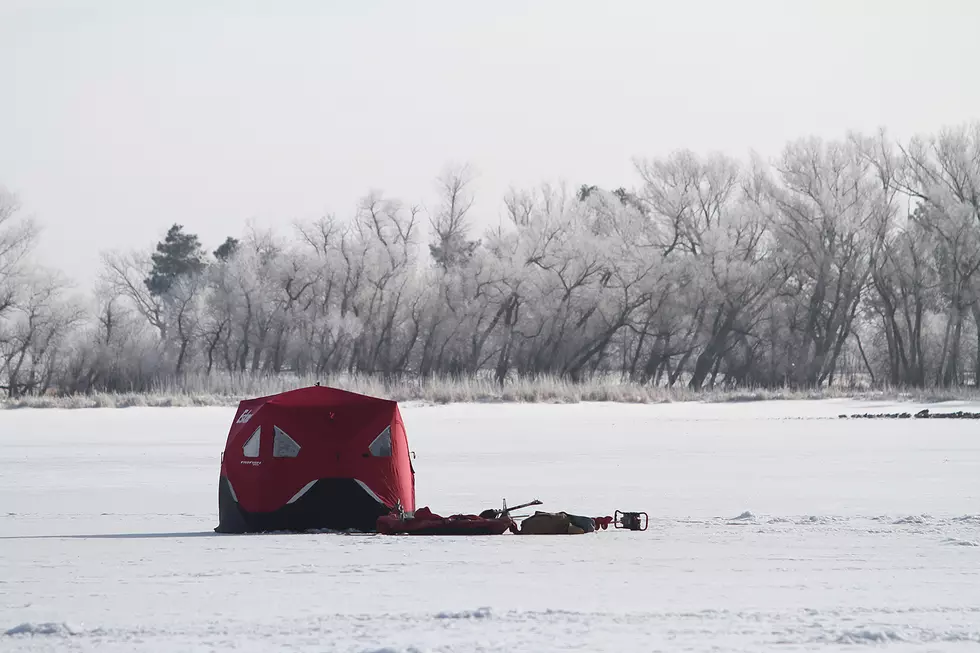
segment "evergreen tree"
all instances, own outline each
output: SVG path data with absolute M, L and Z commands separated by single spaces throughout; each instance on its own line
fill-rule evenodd
M 152 295 L 164 295 L 181 276 L 200 274 L 206 267 L 205 254 L 196 235 L 184 233 L 182 225 L 174 224 L 167 232 L 165 239 L 157 244 L 156 251 L 152 256 L 153 267 L 149 276 L 143 281 Z
M 227 261 L 237 252 L 239 244 L 239 240 L 228 236 L 224 243 L 213 252 L 214 257 L 221 261 Z
M 598 186 L 592 185 L 582 184 L 579 189 L 577 196 L 579 201 L 585 201 L 591 194 L 593 192 L 598 190 Z

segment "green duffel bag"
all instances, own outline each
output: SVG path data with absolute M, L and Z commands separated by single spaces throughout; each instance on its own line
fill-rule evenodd
M 587 533 L 595 531 L 595 525 L 593 519 L 590 517 L 568 514 L 567 516 L 572 524 L 580 528 Z
M 580 534 L 594 531 L 594 524 L 591 518 L 573 515 L 563 512 L 551 513 L 536 511 L 533 515 L 523 520 L 520 527 L 520 534 Z
M 520 534 L 568 534 L 571 522 L 567 514 L 561 513 L 551 513 L 536 511 L 533 515 L 524 519 L 521 523 L 520 530 Z

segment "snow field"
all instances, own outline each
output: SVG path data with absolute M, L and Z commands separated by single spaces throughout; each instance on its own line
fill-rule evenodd
M 896 650 L 974 650 L 980 639 L 980 427 L 970 421 L 836 420 L 838 412 L 887 412 L 895 406 L 837 400 L 713 405 L 407 405 L 403 409 L 417 473 L 418 502 L 444 514 L 541 499 L 545 508 L 595 516 L 644 509 L 652 515 L 648 532 L 609 531 L 574 537 L 422 538 L 327 534 L 215 536 L 218 462 L 233 408 L 22 410 L 0 412 L 0 651 L 204 651 L 217 650 L 370 651 L 723 650 L 852 650 L 866 644 Z M 976 408 L 967 404 L 929 406 L 933 411 Z

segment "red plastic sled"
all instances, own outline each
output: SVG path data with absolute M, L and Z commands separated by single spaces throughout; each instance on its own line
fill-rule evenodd
M 389 535 L 399 534 L 416 535 L 500 535 L 509 530 L 516 533 L 517 527 L 511 518 L 485 518 L 474 515 L 455 515 L 444 517 L 434 513 L 427 506 L 415 511 L 413 516 L 407 517 L 396 514 L 391 514 L 379 517 L 376 526 L 378 533 Z

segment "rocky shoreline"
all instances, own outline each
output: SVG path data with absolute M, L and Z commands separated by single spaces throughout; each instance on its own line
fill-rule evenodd
M 933 413 L 928 409 L 924 409 L 916 413 L 903 412 L 897 413 L 878 413 L 874 414 L 870 413 L 848 415 L 844 414 L 839 415 L 839 419 L 980 419 L 980 412 L 958 411 L 947 413 Z

